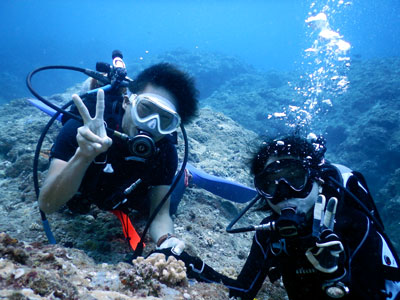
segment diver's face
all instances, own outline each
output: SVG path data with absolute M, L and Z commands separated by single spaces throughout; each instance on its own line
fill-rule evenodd
M 270 206 L 276 213 L 280 214 L 282 209 L 290 207 L 295 208 L 296 213 L 303 213 L 307 214 L 311 209 L 314 205 L 317 199 L 319 192 L 320 187 L 317 182 L 313 181 L 311 182 L 312 186 L 311 186 L 308 194 L 301 197 L 291 196 L 293 197 L 287 196 L 288 194 L 281 193 L 278 186 L 284 184 L 285 188 L 289 188 L 289 185 L 277 179 L 276 184 L 278 189 L 275 197 L 271 199 L 267 199 L 267 201 Z M 291 166 L 286 166 L 285 169 L 273 168 L 277 172 L 281 172 L 283 178 L 293 176 L 287 180 L 289 183 L 294 180 L 300 183 L 303 182 L 302 178 L 296 178 L 297 176 L 301 177 L 303 173 L 301 171 L 297 171 Z M 275 166 L 281 162 L 283 165 L 284 160 L 291 161 L 296 160 L 300 161 L 298 158 L 289 156 L 276 156 L 268 159 L 265 169 L 268 170 L 268 166 Z M 289 174 L 289 172 L 297 172 L 297 175 Z M 292 195 L 296 195 L 298 193 L 294 190 Z M 304 181 L 305 186 L 307 178 L 305 176 Z M 278 174 L 277 178 L 281 176 Z
M 144 130 L 143 128 L 138 128 L 137 122 L 133 118 L 132 110 L 134 109 L 132 105 L 135 105 L 135 99 L 136 95 L 132 95 L 130 98 L 125 100 L 123 106 L 125 113 L 122 120 L 122 128 L 125 133 L 131 136 L 135 136 L 139 133 L 139 129 Z M 161 87 L 156 86 L 148 84 L 142 92 L 138 96 L 145 94 L 152 94 L 156 96 L 160 96 L 170 103 L 173 107 L 177 108 L 177 102 L 169 91 Z M 156 142 L 164 137 L 164 134 L 154 132 L 151 136 Z M 160 113 L 160 118 L 157 120 L 163 122 L 163 117 Z

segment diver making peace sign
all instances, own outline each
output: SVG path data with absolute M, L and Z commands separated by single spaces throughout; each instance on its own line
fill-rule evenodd
M 61 130 L 51 151 L 51 161 L 49 171 L 39 194 L 39 207 L 45 214 L 55 212 L 65 204 L 73 211 L 87 213 L 93 203 L 101 209 L 112 211 L 123 224 L 124 233 L 134 250 L 139 240 L 127 216 L 131 209 L 156 216 L 149 226 L 150 236 L 160 249 L 167 247 L 175 249 L 178 254 L 184 249 L 184 242 L 174 235 L 173 223 L 169 211 L 170 205 L 167 197 L 177 169 L 176 131 L 182 123 L 188 123 L 195 115 L 197 108 L 197 92 L 192 78 L 169 63 L 160 63 L 145 69 L 128 85 L 132 95 L 127 95 L 125 90 L 112 90 L 105 92 L 99 88 L 96 98 L 83 102 L 77 94 L 72 97 L 77 110 L 82 117 L 83 123 L 73 118 L 67 120 Z M 129 141 L 107 135 L 109 129 L 116 133 L 129 137 Z

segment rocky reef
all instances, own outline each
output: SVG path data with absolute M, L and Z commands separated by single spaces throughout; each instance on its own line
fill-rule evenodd
M 8 234 L 1 235 L 6 244 L 1 253 L 0 281 L 3 295 L 16 299 L 92 299 L 189 299 L 228 299 L 228 292 L 224 287 L 194 282 L 187 279 L 181 262 L 161 258 L 137 259 L 133 265 L 124 263 L 131 251 L 123 236 L 120 223 L 112 214 L 93 207 L 87 215 L 72 214 L 67 208 L 47 216 L 58 245 L 49 245 L 43 230 L 32 181 L 32 161 L 38 136 L 49 118 L 28 104 L 25 99 L 16 99 L 0 107 L 0 123 L 13 129 L 0 131 L 0 163 L 2 167 L 0 175 L 0 189 L 3 199 L 0 212 L 0 230 Z M 186 249 L 190 254 L 200 256 L 209 264 L 224 274 L 235 277 L 244 263 L 251 243 L 252 234 L 238 234 L 233 238 L 225 232 L 225 228 L 243 205 L 237 205 L 198 188 L 192 187 L 187 189 L 175 215 L 175 233 L 186 241 Z M 248 160 L 258 139 L 254 132 L 244 129 L 231 119 L 208 108 L 200 109 L 199 117 L 186 127 L 190 146 L 189 162 L 211 174 L 240 182 L 251 186 L 252 182 L 248 172 Z M 48 165 L 48 152 L 60 126 L 55 124 L 45 139 L 39 159 L 38 170 L 39 184 L 44 178 Z M 284 299 L 285 292 L 280 283 L 272 284 L 267 281 L 259 297 L 264 300 L 274 294 L 274 299 Z M 142 216 L 131 214 L 134 226 L 140 233 L 146 223 Z M 52 102 L 63 103 L 79 86 L 63 94 L 51 96 Z M 256 212 L 244 218 L 244 222 L 259 222 L 264 215 Z M 146 240 L 145 254 L 150 253 L 155 247 L 151 240 Z M 25 277 L 33 271 L 39 274 L 30 281 Z M 76 270 L 74 274 L 64 271 L 63 265 Z M 22 273 L 19 285 L 14 285 L 14 278 Z M 52 257 L 50 262 L 42 263 L 44 256 Z M 182 158 L 183 146 L 179 144 L 178 150 Z M 61 281 L 57 284 L 57 278 L 64 278 L 66 285 Z M 45 285 L 39 289 L 35 287 L 41 282 Z M 85 278 L 89 272 L 91 283 Z

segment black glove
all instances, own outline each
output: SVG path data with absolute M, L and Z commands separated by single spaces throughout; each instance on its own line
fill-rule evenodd
M 343 245 L 339 237 L 333 232 L 334 222 L 336 212 L 337 202 L 337 198 L 330 198 L 325 210 L 325 197 L 320 194 L 314 208 L 314 214 L 313 235 L 317 237 L 318 239 L 315 245 L 307 250 L 305 254 L 310 263 L 318 270 L 324 273 L 333 273 L 338 269 L 339 257 L 344 250 Z
M 338 236 L 330 229 L 326 229 L 321 233 L 320 237 L 315 246 L 308 249 L 305 254 L 308 259 L 313 266 L 318 270 L 325 273 L 331 273 L 335 272 L 338 268 L 339 256 L 344 250 L 343 246 Z
M 209 282 L 220 283 L 222 279 L 223 275 L 220 274 L 214 270 L 209 266 L 203 262 L 200 258 L 193 256 L 189 255 L 185 250 L 179 256 L 171 251 L 172 248 L 165 248 L 163 249 L 159 249 L 155 250 L 151 253 L 149 255 L 156 253 L 161 253 L 165 255 L 167 259 L 172 255 L 178 260 L 182 260 L 185 264 L 187 271 L 187 275 L 189 278 L 193 278 L 199 281 L 205 282 Z

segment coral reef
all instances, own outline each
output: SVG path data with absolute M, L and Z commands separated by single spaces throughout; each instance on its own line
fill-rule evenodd
M 141 290 L 149 295 L 158 295 L 160 289 L 159 282 L 166 284 L 167 286 L 174 287 L 178 286 L 187 287 L 188 285 L 188 281 L 186 275 L 186 269 L 184 263 L 171 256 L 166 260 L 165 255 L 159 253 L 157 254 L 153 254 L 147 258 L 139 257 L 132 261 L 134 267 L 124 270 L 119 274 L 120 280 L 126 288 L 132 291 Z
M 0 233 L 0 299 L 91 299 L 169 299 L 173 300 L 194 299 L 226 299 L 227 290 L 215 285 L 205 285 L 193 283 L 189 287 L 183 262 L 171 257 L 166 260 L 164 255 L 158 254 L 145 259 L 141 257 L 133 261 L 133 265 L 122 263 L 114 265 L 104 264 L 96 264 L 80 250 L 66 248 L 56 245 L 44 245 L 40 243 L 34 243 L 30 244 L 21 242 L 5 233 Z

